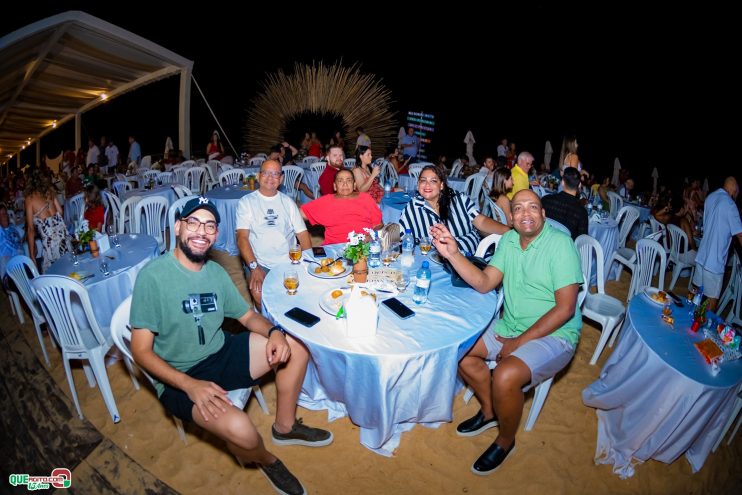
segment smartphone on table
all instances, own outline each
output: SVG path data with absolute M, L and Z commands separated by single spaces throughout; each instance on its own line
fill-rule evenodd
M 413 311 L 408 307 L 397 299 L 395 298 L 386 299 L 381 303 L 397 315 L 400 319 L 406 319 L 411 317 L 415 315 L 414 311 Z
M 320 246 L 317 246 L 312 248 L 312 252 L 314 257 L 317 258 L 323 258 L 327 257 L 327 254 L 324 248 Z
M 311 327 L 320 321 L 320 318 L 298 307 L 294 307 L 285 313 L 285 317 L 286 316 L 295 321 L 307 327 Z

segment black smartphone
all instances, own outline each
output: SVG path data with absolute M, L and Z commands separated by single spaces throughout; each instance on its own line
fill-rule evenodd
M 388 298 L 390 299 L 383 300 L 382 304 L 386 306 L 397 315 L 400 319 L 406 319 L 411 317 L 415 315 L 414 311 L 413 311 L 408 307 L 397 299 L 395 298 Z
M 322 246 L 312 247 L 313 256 L 317 258 L 323 257 L 321 258 L 327 257 L 326 251 Z
M 294 307 L 285 313 L 285 317 L 286 316 L 295 321 L 307 327 L 311 327 L 320 321 L 320 318 L 298 307 Z

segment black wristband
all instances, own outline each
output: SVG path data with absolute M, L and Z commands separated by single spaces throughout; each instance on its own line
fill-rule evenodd
M 270 338 L 272 332 L 277 331 L 278 331 L 284 335 L 285 336 L 286 335 L 286 331 L 279 325 L 274 325 L 268 332 L 268 338 Z

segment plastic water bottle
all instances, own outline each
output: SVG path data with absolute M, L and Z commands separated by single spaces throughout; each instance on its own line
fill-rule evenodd
M 369 247 L 369 251 L 368 266 L 371 268 L 377 268 L 381 266 L 381 244 L 377 233 L 374 232 L 371 239 Z
M 391 184 L 388 182 L 387 182 L 384 187 L 384 197 L 388 198 L 390 196 L 391 190 Z
M 414 261 L 414 237 L 412 233 L 411 229 L 406 229 L 404 234 L 401 239 L 402 243 L 402 254 L 400 258 L 400 263 L 403 270 L 409 269 L 413 265 Z
M 431 280 L 431 271 L 429 268 L 429 264 L 426 259 L 422 264 L 421 268 L 417 271 L 415 289 L 412 298 L 416 304 L 422 304 L 427 301 Z
M 700 306 L 703 300 L 704 292 L 704 287 L 705 286 L 701 285 L 698 290 L 695 296 L 694 297 L 694 303 L 696 306 Z

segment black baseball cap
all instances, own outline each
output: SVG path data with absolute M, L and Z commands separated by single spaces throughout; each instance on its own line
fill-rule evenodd
M 208 198 L 202 196 L 194 198 L 186 202 L 178 217 L 178 219 L 190 216 L 194 212 L 200 209 L 204 209 L 210 212 L 214 215 L 216 223 L 220 224 L 220 215 L 214 203 Z

